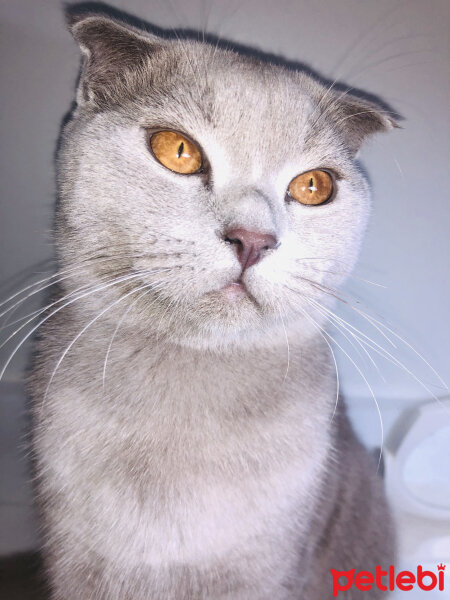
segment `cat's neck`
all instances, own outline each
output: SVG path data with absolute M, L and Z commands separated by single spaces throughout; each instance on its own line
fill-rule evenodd
M 139 413 L 142 419 L 154 419 L 157 414 L 163 420 L 206 411 L 217 416 L 218 421 L 228 414 L 241 415 L 280 413 L 294 404 L 303 404 L 309 409 L 314 404 L 316 414 L 332 413 L 336 396 L 335 366 L 328 346 L 319 332 L 306 332 L 293 323 L 274 330 L 242 344 L 231 344 L 213 349 L 175 341 L 136 328 L 134 321 L 123 321 L 117 332 L 118 318 L 96 320 L 82 335 L 64 358 L 52 387 L 60 377 L 64 378 L 66 366 L 84 374 L 83 384 L 90 392 L 85 398 L 94 411 L 104 411 L 122 418 Z M 52 330 L 52 334 L 67 346 L 73 339 L 73 331 L 81 330 L 80 325 L 68 328 L 69 312 Z
M 147 389 L 163 405 L 172 399 L 193 409 L 200 403 L 213 409 L 248 411 L 251 406 L 259 411 L 268 410 L 293 399 L 317 402 L 317 396 L 322 389 L 329 405 L 329 398 L 335 398 L 335 372 L 329 348 L 320 336 L 303 337 L 297 332 L 284 331 L 258 344 L 231 345 L 218 349 L 200 349 L 151 336 L 139 339 L 135 337 L 123 337 L 111 358 L 107 373 L 107 386 L 116 390 L 134 388 L 137 396 Z

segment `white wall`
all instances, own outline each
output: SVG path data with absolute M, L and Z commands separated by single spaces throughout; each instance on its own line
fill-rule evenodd
M 448 76 L 450 3 L 446 0 L 371 1 L 357 0 L 283 0 L 273 1 L 161 0 L 117 0 L 110 3 L 162 27 L 184 26 L 199 28 L 306 63 L 330 78 L 341 77 L 348 83 L 380 95 L 405 116 L 404 129 L 377 138 L 363 151 L 362 158 L 374 184 L 374 211 L 358 274 L 388 286 L 385 290 L 358 281 L 351 286 L 356 295 L 409 339 L 430 361 L 443 377 L 449 374 L 449 317 L 450 279 L 448 264 L 450 253 L 450 214 L 447 173 L 449 128 L 448 103 L 450 89 Z M 0 279 L 4 280 L 50 255 L 49 236 L 54 192 L 52 158 L 60 120 L 69 107 L 79 63 L 78 50 L 64 26 L 60 0 L 3 0 L 0 6 L 2 26 L 1 51 L 3 99 L 1 105 L 1 154 Z M 419 399 L 428 395 L 412 377 L 381 362 L 380 369 L 387 374 L 386 384 L 365 365 L 378 398 Z M 344 392 L 351 398 L 370 397 L 354 367 L 338 353 Z M 437 380 L 413 359 L 413 353 L 398 349 L 393 352 L 429 383 Z M 13 361 L 5 377 L 10 380 L 21 380 L 23 360 Z

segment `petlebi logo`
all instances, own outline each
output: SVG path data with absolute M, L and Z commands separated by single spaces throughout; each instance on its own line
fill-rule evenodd
M 407 591 L 418 589 L 429 591 L 437 589 L 444 592 L 444 574 L 446 566 L 442 563 L 437 566 L 437 572 L 426 570 L 419 564 L 415 572 L 405 570 L 396 573 L 394 566 L 391 565 L 387 570 L 383 570 L 380 565 L 376 566 L 375 573 L 368 571 L 362 571 L 358 572 L 354 569 L 347 571 L 339 571 L 331 568 L 333 593 L 333 597 L 338 597 L 340 593 L 349 590 L 354 587 L 362 591 L 369 591 L 376 587 L 382 591 L 392 591 L 396 590 Z M 345 599 L 346 595 L 342 594 L 341 598 Z

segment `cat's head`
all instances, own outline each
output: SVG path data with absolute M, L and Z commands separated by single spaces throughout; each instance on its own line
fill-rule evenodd
M 124 312 L 133 309 L 144 327 L 166 333 L 179 342 L 215 346 L 276 332 L 293 320 L 311 326 L 312 301 L 324 302 L 354 266 L 369 211 L 369 189 L 354 157 L 365 137 L 396 125 L 381 107 L 322 83 L 299 70 L 286 68 L 194 40 L 163 39 L 99 15 L 89 15 L 71 20 L 71 30 L 84 55 L 77 95 L 77 106 L 63 133 L 58 160 L 59 204 L 57 238 L 64 267 L 81 266 L 66 285 L 106 285 L 102 292 L 89 297 L 105 307 L 119 300 Z

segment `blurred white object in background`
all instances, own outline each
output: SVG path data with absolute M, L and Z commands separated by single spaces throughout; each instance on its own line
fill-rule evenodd
M 403 411 L 391 429 L 384 448 L 385 474 L 387 493 L 396 513 L 399 532 L 400 569 L 415 571 L 419 563 L 427 570 L 436 571 L 437 564 L 443 563 L 447 566 L 445 577 L 445 592 L 415 590 L 408 593 L 411 600 L 418 598 L 436 598 L 450 597 L 450 399 L 442 399 L 438 401 L 427 402 L 411 410 Z M 397 591 L 393 597 L 398 598 L 405 593 Z
M 384 448 L 387 490 L 393 504 L 402 510 L 413 515 L 450 522 L 450 399 L 424 404 L 410 411 L 404 411 L 392 428 Z

